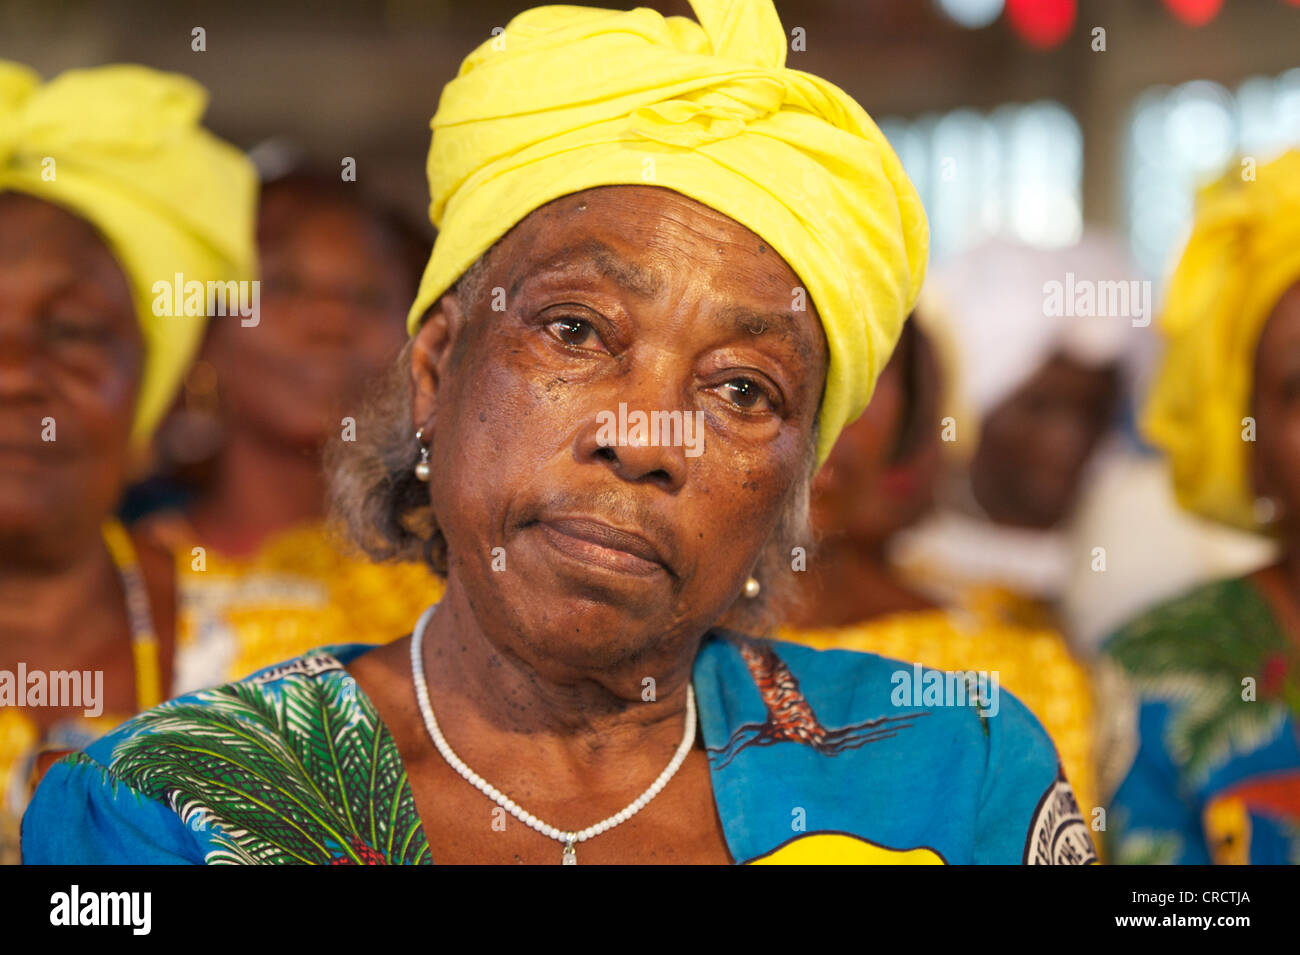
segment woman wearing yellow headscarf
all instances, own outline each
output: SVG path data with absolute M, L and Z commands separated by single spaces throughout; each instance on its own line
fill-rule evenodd
M 698 19 L 567 6 L 528 10 L 471 54 L 439 100 L 429 165 L 437 243 L 409 318 L 412 342 L 389 401 L 341 460 L 341 495 L 362 539 L 380 555 L 418 554 L 446 578 L 446 593 L 407 637 L 378 648 L 328 647 L 225 687 L 198 692 L 153 709 L 48 773 L 24 821 L 24 855 L 32 861 L 247 863 L 967 862 L 1081 862 L 1093 857 L 1085 827 L 1046 733 L 1016 700 L 958 705 L 896 695 L 895 676 L 945 682 L 889 660 L 746 638 L 716 626 L 729 609 L 752 607 L 790 571 L 790 550 L 807 518 L 807 482 L 845 424 L 862 411 L 922 283 L 928 232 L 917 195 L 873 121 L 839 88 L 785 65 L 786 37 L 770 0 L 692 0 Z
M 142 449 L 167 406 L 201 336 L 205 316 L 177 313 L 174 296 L 161 293 L 180 282 L 207 282 L 252 280 L 254 263 L 251 233 L 255 177 L 241 153 L 202 130 L 205 91 L 184 77 L 127 65 L 72 71 L 43 84 L 29 69 L 0 60 L 0 555 L 0 861 L 17 862 L 18 826 L 40 750 L 81 747 L 131 713 L 162 701 L 170 678 L 172 616 L 169 559 L 138 544 L 111 516 L 135 453 Z
M 254 327 L 213 321 L 184 387 L 184 411 L 166 422 L 158 444 L 178 447 L 209 434 L 208 451 L 189 460 L 195 492 L 183 508 L 155 511 L 132 528 L 173 553 L 177 578 L 176 694 L 226 682 L 328 642 L 382 642 L 406 632 L 442 586 L 422 562 L 376 564 L 342 540 L 326 523 L 326 476 L 321 455 L 330 438 L 356 429 L 355 418 L 373 382 L 389 368 L 405 340 L 405 315 L 429 254 L 428 243 L 337 174 L 299 171 L 263 182 L 259 197 L 257 236 L 261 283 L 259 323 Z
M 813 484 L 811 514 L 820 539 L 805 573 L 799 574 L 800 592 L 779 635 L 783 639 L 825 649 L 865 651 L 951 671 L 998 674 L 998 689 L 1014 692 L 1050 733 L 1081 805 L 1088 811 L 1097 805 L 1091 696 L 1087 672 L 1071 655 L 1062 636 L 1050 627 L 1019 624 L 957 606 L 946 605 L 914 587 L 889 560 L 889 547 L 898 534 L 925 517 L 933 506 L 941 469 L 941 408 L 948 390 L 945 354 L 922 307 L 912 316 L 864 414 L 846 428 Z
M 1171 281 L 1161 324 L 1168 351 L 1145 411 L 1147 436 L 1167 453 L 1179 503 L 1196 515 L 1277 538 L 1282 556 L 1255 573 L 1202 586 L 1146 613 L 1120 630 L 1107 644 L 1107 655 L 1120 666 L 1133 693 L 1131 765 L 1113 800 L 1109 830 L 1119 862 L 1300 863 L 1300 443 L 1296 439 L 1300 356 L 1300 150 L 1256 168 L 1252 159 L 1201 193 L 1191 237 Z

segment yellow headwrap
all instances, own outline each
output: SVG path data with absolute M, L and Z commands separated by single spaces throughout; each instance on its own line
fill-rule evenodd
M 785 65 L 787 39 L 771 0 L 690 0 L 700 23 L 639 8 L 628 12 L 571 6 L 545 6 L 526 11 L 469 55 L 440 97 L 428 163 L 432 221 L 440 232 L 407 324 L 414 335 L 426 312 L 475 260 L 531 211 L 561 196 L 602 185 L 649 184 L 667 187 L 721 212 L 765 239 L 796 271 L 822 319 L 831 357 L 820 418 L 819 460 L 824 460 L 843 426 L 862 412 L 922 284 L 928 249 L 928 227 L 919 198 L 893 151 L 866 112 L 838 86 Z
M 1143 426 L 1148 438 L 1169 455 L 1178 502 L 1194 513 L 1249 530 L 1257 530 L 1244 419 L 1249 416 L 1256 348 L 1265 323 L 1282 294 L 1300 278 L 1300 152 L 1294 151 L 1258 168 L 1253 182 L 1235 168 L 1222 180 L 1202 190 L 1190 239 L 1170 283 L 1160 324 L 1168 349 L 1145 410 Z
M 153 284 L 182 274 L 186 283 L 253 279 L 255 270 L 254 219 L 257 186 L 255 170 L 239 151 L 208 133 L 199 123 L 207 101 L 206 90 L 188 78 L 128 64 L 69 71 L 43 85 L 36 74 L 19 64 L 0 60 L 0 191 L 15 190 L 56 204 L 85 218 L 98 229 L 122 266 L 130 284 L 145 343 L 145 361 L 131 437 L 137 445 L 145 442 L 166 410 L 202 337 L 204 318 L 155 315 Z

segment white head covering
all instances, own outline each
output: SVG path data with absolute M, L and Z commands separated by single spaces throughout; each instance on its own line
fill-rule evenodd
M 951 347 L 959 403 L 982 419 L 1058 353 L 1091 368 L 1101 368 L 1119 361 L 1131 373 L 1128 361 L 1140 346 L 1134 322 L 1148 323 L 1151 311 L 1150 288 L 1116 241 L 1091 232 L 1076 246 L 1058 249 L 1042 249 L 992 239 L 931 272 L 938 315 L 930 317 L 942 324 Z M 1127 286 L 1118 297 L 1110 294 L 1117 282 Z M 1107 314 L 1115 305 L 1124 306 L 1120 315 Z

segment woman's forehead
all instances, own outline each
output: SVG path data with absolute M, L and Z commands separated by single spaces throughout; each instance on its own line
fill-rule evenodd
M 1279 339 L 1293 340 L 1300 335 L 1300 280 L 1293 284 L 1279 297 L 1266 321 L 1260 336 L 1261 341 L 1273 341 Z M 1260 349 L 1261 355 L 1268 349 Z
M 726 276 L 743 275 L 746 290 L 758 296 L 792 300 L 805 298 L 798 275 L 770 245 L 742 224 L 695 200 L 663 187 L 627 185 L 600 187 L 562 197 L 530 213 L 503 241 L 511 292 L 527 277 L 586 266 L 640 294 L 653 297 L 675 276 L 713 272 Z
M 0 191 L 0 216 L 8 226 L 0 232 L 0 248 L 9 253 L 14 249 L 31 249 L 38 243 L 47 245 L 58 244 L 77 251 L 86 251 L 98 248 L 107 251 L 107 245 L 92 225 L 84 219 L 54 203 L 18 192 Z
M 35 268 L 53 274 L 72 270 L 79 281 L 91 281 L 103 287 L 104 291 L 130 301 L 130 287 L 123 268 L 107 242 L 93 225 L 73 212 L 39 198 L 13 192 L 0 192 L 0 260 Z

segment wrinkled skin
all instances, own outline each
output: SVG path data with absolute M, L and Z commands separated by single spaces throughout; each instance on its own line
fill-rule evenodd
M 680 739 L 690 667 L 704 632 L 736 600 L 805 470 L 826 370 L 826 342 L 814 311 L 790 312 L 798 277 L 758 236 L 709 208 L 664 189 L 619 185 L 566 196 L 532 213 L 493 249 L 486 289 L 505 289 L 506 311 L 492 312 L 492 295 L 466 304 L 450 293 L 432 310 L 415 342 L 412 427 L 432 436 L 431 499 L 450 548 L 447 592 L 425 638 L 431 696 L 443 730 L 456 753 L 536 815 L 559 826 L 582 828 L 626 806 L 663 770 Z M 501 833 L 490 828 L 492 804 L 454 775 L 432 747 L 412 702 L 405 640 L 361 657 L 350 668 L 376 702 L 404 757 L 436 860 L 558 862 L 561 846 L 513 822 Z M 713 807 L 706 756 L 698 742 L 677 777 L 640 815 L 582 846 L 580 862 L 725 861 L 728 857 Z M 701 410 L 707 428 L 703 455 L 687 458 L 684 447 L 601 447 L 596 414 L 616 410 L 622 401 L 632 410 Z M 506 570 L 492 571 L 493 548 L 504 548 Z M 610 538 L 601 523 L 641 538 Z M 654 702 L 645 701 L 646 678 L 654 680 Z

